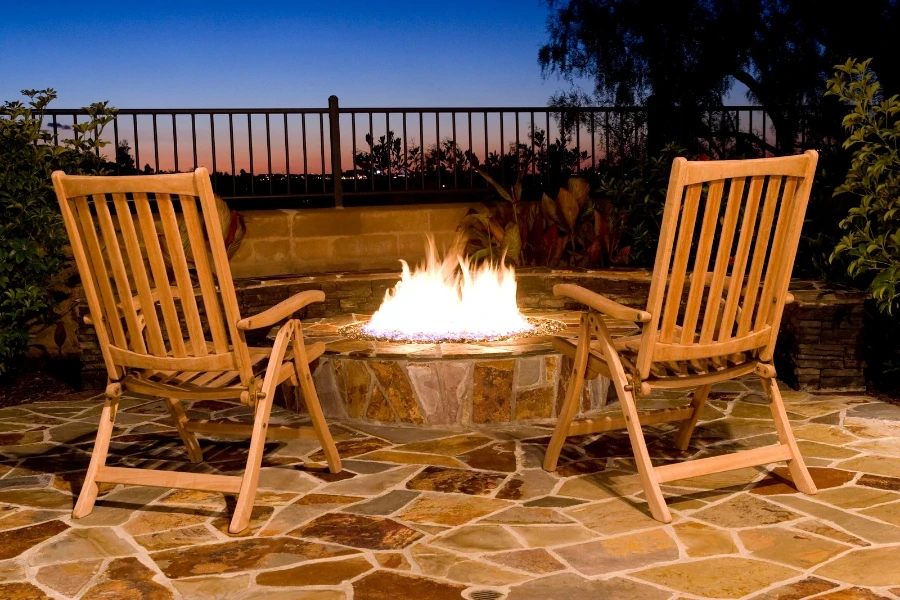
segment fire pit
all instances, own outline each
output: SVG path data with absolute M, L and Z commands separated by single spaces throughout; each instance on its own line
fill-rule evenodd
M 550 335 L 521 336 L 500 341 L 430 343 L 350 338 L 345 332 L 361 330 L 370 319 L 369 315 L 349 314 L 338 317 L 304 321 L 304 334 L 308 341 L 326 341 L 326 350 L 314 371 L 315 384 L 326 415 L 334 418 L 391 424 L 462 426 L 548 420 L 555 417 L 565 392 L 572 361 L 552 349 Z M 576 337 L 580 313 L 557 311 L 527 311 L 524 317 L 540 323 L 551 321 L 563 329 L 559 334 Z M 605 406 L 609 381 L 598 377 L 586 386 L 580 412 L 589 413 Z M 634 325 L 619 324 L 630 332 Z M 290 407 L 303 411 L 303 406 Z
M 551 348 L 552 335 L 576 336 L 580 313 L 559 311 L 520 311 L 516 304 L 515 270 L 503 264 L 475 266 L 455 250 L 440 260 L 430 243 L 426 263 L 413 272 L 404 261 L 400 282 L 388 292 L 379 310 L 372 315 L 352 314 L 304 322 L 304 335 L 311 341 L 326 341 L 326 350 L 314 371 L 315 383 L 327 417 L 391 424 L 462 426 L 548 420 L 554 418 L 564 397 L 572 362 Z M 586 414 L 601 409 L 606 403 L 608 381 L 599 377 L 588 384 L 579 411 Z M 611 324 L 631 332 L 634 324 Z

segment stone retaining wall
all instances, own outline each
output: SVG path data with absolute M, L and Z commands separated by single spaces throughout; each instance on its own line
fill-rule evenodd
M 375 269 L 397 269 L 400 256 L 414 264 L 423 259 L 427 232 L 432 234 L 439 248 L 449 246 L 455 237 L 456 228 L 469 209 L 481 204 L 460 204 L 362 207 L 290 210 L 257 210 L 243 211 L 247 229 L 246 236 L 231 262 L 233 277 L 266 277 L 276 275 Z
M 779 339 L 778 355 L 775 360 L 779 375 L 784 381 L 801 390 L 820 390 L 863 391 L 865 387 L 864 362 L 864 293 L 828 290 L 818 282 L 792 281 L 791 288 L 797 302 L 786 307 Z M 351 312 L 372 313 L 378 308 L 386 292 L 399 279 L 396 272 L 364 273 L 356 272 L 263 279 L 249 279 L 235 282 L 242 316 L 259 312 L 301 291 L 310 289 L 323 290 L 327 296 L 324 303 L 311 305 L 299 313 L 300 318 L 329 317 Z M 575 283 L 603 294 L 621 303 L 639 307 L 645 305 L 650 281 L 650 274 L 644 270 L 554 271 L 547 269 L 523 269 L 518 272 L 518 301 L 521 308 L 579 309 L 578 303 L 553 296 L 551 287 L 558 283 Z M 106 386 L 106 377 L 93 329 L 83 324 L 82 317 L 87 309 L 83 300 L 76 305 L 77 333 L 83 366 L 83 386 L 95 388 Z

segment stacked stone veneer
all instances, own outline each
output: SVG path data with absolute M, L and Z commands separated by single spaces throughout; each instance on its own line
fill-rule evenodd
M 438 204 L 405 206 L 359 207 L 337 209 L 267 210 L 243 211 L 247 229 L 243 242 L 231 261 L 233 276 L 240 278 L 346 270 L 397 269 L 399 257 L 415 264 L 425 257 L 426 234 L 432 234 L 439 248 L 449 246 L 455 237 L 458 224 L 470 208 L 481 206 L 477 204 Z
M 321 360 L 314 373 L 316 388 L 326 416 L 370 422 L 451 426 L 483 425 L 549 419 L 556 416 L 566 392 L 567 376 L 572 366 L 567 358 L 555 353 L 545 355 L 482 360 L 460 359 L 428 360 L 424 361 L 329 358 Z M 609 382 L 602 377 L 587 381 L 579 409 L 580 416 L 605 407 Z M 288 395 L 287 407 L 301 412 L 305 410 L 299 396 Z
M 779 377 L 802 390 L 822 389 L 852 391 L 865 390 L 864 361 L 864 295 L 857 292 L 829 290 L 819 283 L 793 281 L 791 287 L 797 302 L 787 306 L 783 317 L 776 360 Z M 238 302 L 243 315 L 250 315 L 265 309 L 303 290 L 315 289 L 325 291 L 326 302 L 312 305 L 298 314 L 300 318 L 329 317 L 351 312 L 370 313 L 378 308 L 386 291 L 397 282 L 398 273 L 337 273 L 301 276 L 278 279 L 237 281 Z M 578 309 L 578 304 L 552 295 L 552 286 L 558 283 L 575 283 L 596 291 L 624 304 L 644 306 L 649 288 L 650 274 L 642 270 L 578 272 L 522 269 L 518 273 L 518 295 L 520 308 Z M 98 388 L 106 385 L 106 377 L 93 328 L 83 324 L 82 318 L 87 310 L 82 299 L 75 308 L 78 338 L 83 366 L 83 386 Z

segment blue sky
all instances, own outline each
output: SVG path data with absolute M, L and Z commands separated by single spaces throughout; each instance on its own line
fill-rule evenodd
M 0 25 L 0 100 L 17 99 L 22 88 L 56 87 L 60 95 L 55 107 L 78 107 L 101 99 L 121 108 L 214 107 L 324 107 L 330 94 L 338 94 L 342 106 L 396 106 L 545 105 L 549 95 L 566 85 L 554 78 L 542 80 L 536 51 L 545 40 L 546 6 L 537 0 L 485 2 L 371 2 L 334 1 L 326 3 L 220 2 L 94 2 L 79 8 L 73 2 L 27 2 L 6 0 Z

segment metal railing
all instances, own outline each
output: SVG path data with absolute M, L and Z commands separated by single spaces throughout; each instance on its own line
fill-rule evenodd
M 327 108 L 178 109 L 119 109 L 103 136 L 112 143 L 103 151 L 116 174 L 186 171 L 203 165 L 211 170 L 215 192 L 230 200 L 251 201 L 258 207 L 275 200 L 295 206 L 344 206 L 344 198 L 434 194 L 484 191 L 490 186 L 477 172 L 476 166 L 485 169 L 501 184 L 510 185 L 520 171 L 533 187 L 549 186 L 557 174 L 594 171 L 646 146 L 651 115 L 645 107 L 595 107 L 579 108 L 527 107 L 339 108 L 337 96 L 330 96 Z M 697 123 L 706 124 L 707 145 L 733 145 L 751 140 L 761 155 L 772 154 L 775 134 L 765 108 L 757 106 L 732 106 L 698 109 L 690 114 Z M 82 109 L 46 109 L 44 125 L 57 140 L 88 114 Z M 805 128 L 800 129 L 799 147 L 806 143 Z

